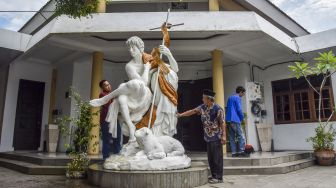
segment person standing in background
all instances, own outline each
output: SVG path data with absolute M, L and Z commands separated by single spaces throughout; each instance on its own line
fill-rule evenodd
M 246 90 L 242 86 L 238 86 L 236 89 L 236 94 L 232 95 L 228 98 L 227 105 L 226 117 L 226 121 L 228 124 L 229 134 L 229 138 L 232 155 L 232 157 L 250 157 L 248 156 L 250 155 L 245 152 L 245 147 L 246 143 L 244 133 L 241 126 L 241 123 L 244 119 L 244 115 L 242 111 L 241 99 L 245 94 Z M 238 141 L 238 150 L 237 152 L 236 137 Z
M 112 103 L 113 99 L 101 107 L 100 118 L 100 127 L 102 138 L 102 150 L 103 158 L 104 160 L 109 157 L 111 151 L 113 154 L 117 154 L 120 152 L 121 148 L 121 128 L 118 122 L 117 127 L 117 138 L 113 138 L 110 132 L 109 131 L 109 123 L 105 121 L 109 109 L 109 105 Z M 107 80 L 101 80 L 99 83 L 99 86 L 102 90 L 98 97 L 101 98 L 109 94 L 112 90 L 111 86 Z M 111 141 L 112 143 L 112 148 L 111 145 Z

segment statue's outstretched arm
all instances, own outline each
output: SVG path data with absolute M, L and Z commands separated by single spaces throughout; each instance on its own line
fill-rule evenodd
M 159 50 L 160 48 L 160 53 L 165 55 L 168 58 L 170 66 L 173 71 L 177 73 L 179 70 L 178 65 L 176 61 L 168 47 L 164 46 L 165 45 L 160 45 Z
M 111 93 L 109 93 L 109 94 L 101 98 L 95 99 L 89 101 L 89 104 L 94 107 L 98 107 L 106 104 L 113 98 L 114 98 L 113 94 Z

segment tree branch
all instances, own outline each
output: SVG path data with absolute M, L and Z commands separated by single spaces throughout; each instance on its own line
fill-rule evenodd
M 333 110 L 331 115 L 329 117 L 325 124 L 325 126 L 327 126 L 335 112 L 334 110 Z
M 308 83 L 311 88 L 319 95 L 321 94 L 316 90 L 316 89 L 307 78 L 308 77 L 304 76 L 305 79 Z
M 336 71 L 333 72 L 326 76 L 328 77 L 332 76 Z
M 327 78 L 326 75 L 322 75 L 324 76 L 322 83 L 320 87 L 319 94 L 320 94 L 319 97 L 319 104 L 318 108 L 319 112 L 319 121 L 321 125 L 321 110 L 322 98 L 322 94 L 323 88 L 325 84 Z

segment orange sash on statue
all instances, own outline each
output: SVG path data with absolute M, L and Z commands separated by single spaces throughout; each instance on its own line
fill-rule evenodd
M 171 84 L 166 80 L 165 75 L 169 73 L 170 70 L 169 69 L 166 65 L 160 58 L 160 53 L 158 48 L 154 48 L 151 54 L 153 55 L 151 55 L 144 53 L 143 56 L 143 62 L 150 62 L 151 64 L 151 68 L 153 69 L 158 67 L 159 66 L 160 66 L 160 70 L 159 77 L 158 79 L 161 92 L 176 106 L 177 106 L 178 102 L 178 96 L 177 92 Z

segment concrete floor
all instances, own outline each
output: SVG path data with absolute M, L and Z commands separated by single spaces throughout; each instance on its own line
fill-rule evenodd
M 328 167 L 313 166 L 305 169 L 286 174 L 276 175 L 265 175 L 231 176 L 224 176 L 224 183 L 213 185 L 206 185 L 198 188 L 219 188 L 223 187 L 228 188 L 334 188 L 336 184 L 336 166 Z M 89 186 L 85 180 L 69 180 L 62 176 L 43 176 L 27 175 L 4 168 L 0 167 L 0 188 L 11 188 L 15 187 L 20 188 L 94 188 Z
M 11 154 L 37 158 L 44 159 L 69 159 L 69 155 L 68 155 L 64 153 L 48 153 L 32 151 L 14 151 L 10 152 L 6 152 L 4 153 Z M 311 151 L 284 151 L 280 152 L 255 152 L 251 154 L 250 159 L 255 159 L 272 158 L 291 155 L 302 153 L 313 152 Z M 207 158 L 207 153 L 205 152 L 189 152 L 187 151 L 186 153 L 189 157 L 197 159 L 202 158 Z M 91 159 L 102 159 L 102 155 L 101 154 L 99 155 L 89 155 L 87 156 Z M 228 154 L 224 155 L 224 159 L 228 158 L 228 159 L 232 158 L 230 153 L 226 153 Z

